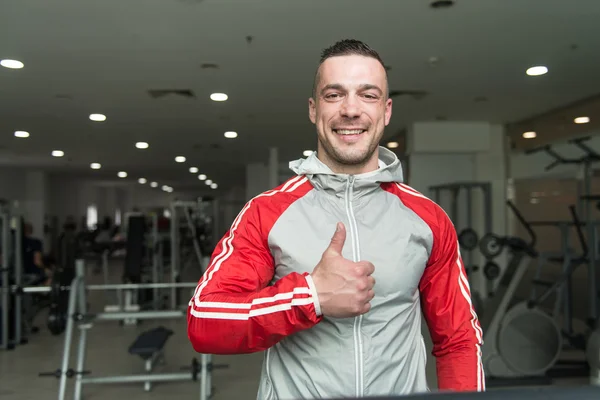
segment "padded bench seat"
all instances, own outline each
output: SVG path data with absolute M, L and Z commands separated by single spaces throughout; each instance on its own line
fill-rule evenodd
M 139 355 L 142 359 L 147 360 L 151 358 L 156 353 L 162 350 L 168 339 L 174 332 L 164 327 L 157 327 L 157 328 L 144 332 L 138 336 L 134 343 L 129 348 L 129 354 Z

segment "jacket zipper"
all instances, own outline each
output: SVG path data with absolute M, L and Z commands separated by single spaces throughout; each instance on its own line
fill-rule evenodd
M 364 387 L 363 352 L 363 345 L 362 338 L 360 333 L 363 316 L 355 317 L 354 322 L 355 361 L 356 373 L 356 397 L 363 397 Z M 353 261 L 356 262 L 360 261 L 360 251 L 358 237 L 358 230 L 352 206 L 353 186 L 354 180 L 354 176 L 349 176 L 347 182 L 345 201 L 346 205 L 346 210 L 349 222 L 350 233 L 353 253 Z

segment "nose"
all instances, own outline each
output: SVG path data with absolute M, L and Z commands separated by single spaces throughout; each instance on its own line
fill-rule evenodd
M 358 101 L 354 97 L 349 95 L 345 98 L 341 108 L 341 115 L 347 118 L 356 118 L 360 117 L 361 113 L 360 107 Z

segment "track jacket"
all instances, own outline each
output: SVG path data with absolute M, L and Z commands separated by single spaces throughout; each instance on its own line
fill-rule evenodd
M 439 390 L 484 391 L 484 375 L 481 360 L 482 332 L 470 299 L 470 290 L 459 252 L 455 229 L 445 212 L 431 200 L 404 184 L 401 165 L 394 153 L 380 146 L 378 171 L 352 176 L 334 173 L 314 155 L 290 163 L 290 167 L 297 175 L 280 186 L 257 196 L 247 203 L 216 247 L 207 271 L 202 277 L 188 308 L 188 336 L 196 352 L 212 354 L 236 354 L 266 351 L 257 400 L 309 399 L 400 395 L 428 391 L 425 372 L 426 350 L 421 331 L 421 312 L 427 322 L 434 345 Z M 338 319 L 323 316 L 310 274 L 329 245 L 338 221 L 345 223 L 347 234 L 342 256 L 353 261 L 366 260 L 374 263 L 375 295 L 369 312 L 359 317 Z

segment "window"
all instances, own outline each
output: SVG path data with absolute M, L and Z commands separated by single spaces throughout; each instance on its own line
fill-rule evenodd
M 121 220 L 122 216 L 121 211 L 120 209 L 117 209 L 115 213 L 115 224 L 116 226 L 120 226 L 121 224 Z
M 92 230 L 96 229 L 98 221 L 98 216 L 97 209 L 96 205 L 92 204 L 87 207 L 86 220 L 87 229 Z

